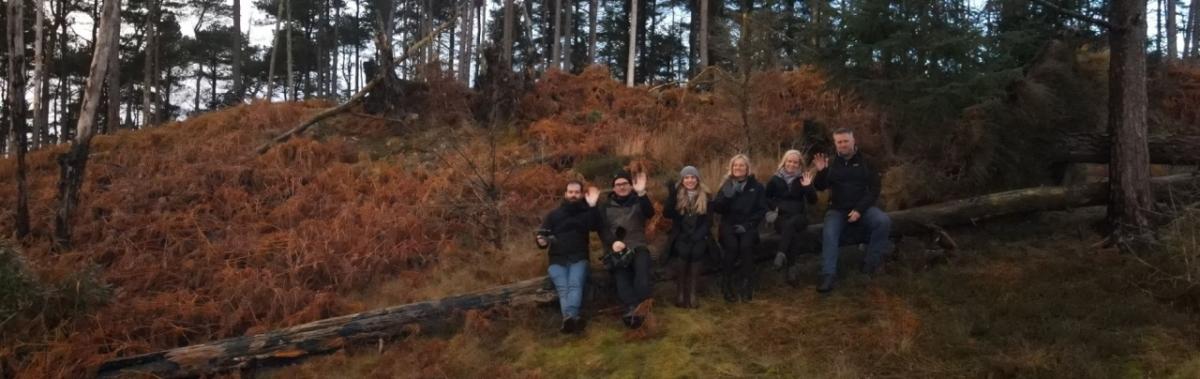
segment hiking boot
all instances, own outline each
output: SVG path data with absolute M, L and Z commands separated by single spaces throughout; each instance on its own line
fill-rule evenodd
M 740 287 L 740 300 L 747 303 L 751 301 L 753 297 L 754 287 L 754 282 L 748 278 L 744 279 L 742 284 Z
M 573 323 L 571 318 L 564 318 L 561 322 L 561 324 L 559 332 L 562 334 L 568 334 L 573 332 Z
M 835 280 L 836 276 L 831 274 L 823 274 L 821 278 L 820 282 L 816 290 L 820 293 L 827 293 L 833 290 L 836 279 Z

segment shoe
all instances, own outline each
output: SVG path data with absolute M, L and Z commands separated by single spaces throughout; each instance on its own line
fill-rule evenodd
M 753 300 L 753 296 L 754 288 L 754 284 L 752 280 L 748 278 L 744 279 L 740 289 L 741 291 L 739 295 L 741 302 L 747 303 Z
M 799 268 L 797 265 L 793 265 L 786 270 L 786 278 L 785 280 L 787 284 L 794 288 L 797 288 L 801 286 Z
M 817 291 L 820 293 L 827 293 L 833 290 L 836 276 L 830 274 L 826 274 L 821 276 L 821 280 L 819 286 L 818 284 Z
M 783 252 L 777 252 L 774 259 L 773 263 L 775 270 L 783 270 L 787 261 L 787 255 Z
M 586 327 L 586 320 L 581 317 L 574 317 L 574 325 L 573 334 L 582 334 Z
M 573 323 L 571 318 L 564 318 L 561 323 L 559 332 L 562 334 L 568 334 L 573 332 Z

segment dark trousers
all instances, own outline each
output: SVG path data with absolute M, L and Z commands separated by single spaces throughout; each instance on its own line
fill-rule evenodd
M 720 242 L 723 251 L 722 264 L 722 273 L 738 285 L 753 286 L 757 278 L 754 257 L 755 251 L 759 243 L 759 238 L 757 230 L 749 230 L 741 234 L 734 233 L 733 227 L 721 226 L 720 231 Z
M 775 223 L 777 232 L 780 236 L 778 251 L 786 254 L 790 260 L 794 261 L 795 255 L 799 253 L 807 253 L 807 248 L 812 245 L 807 233 L 807 217 L 803 214 L 781 214 Z
M 633 250 L 634 255 L 632 261 L 628 267 L 618 268 L 611 271 L 615 284 L 619 301 L 629 308 L 635 307 L 643 301 L 650 298 L 653 292 L 653 285 L 651 276 L 653 267 L 649 250 L 645 247 L 638 247 Z

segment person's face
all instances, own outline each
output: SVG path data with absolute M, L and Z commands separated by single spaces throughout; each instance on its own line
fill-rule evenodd
M 792 174 L 796 173 L 800 169 L 801 165 L 800 159 L 798 155 L 793 154 L 787 156 L 784 160 L 783 168 L 787 173 Z
M 630 181 L 623 178 L 619 178 L 613 182 L 613 190 L 617 195 L 622 197 L 627 196 L 632 192 L 632 186 Z
M 696 176 L 688 175 L 683 178 L 682 183 L 684 188 L 688 190 L 695 190 L 699 185 L 699 180 Z
M 582 189 L 580 185 L 576 183 L 572 183 L 567 185 L 566 191 L 564 195 L 565 200 L 571 203 L 577 202 L 581 200 L 583 195 Z
M 733 162 L 731 169 L 731 173 L 733 177 L 738 178 L 743 178 L 747 176 L 749 171 L 748 165 L 746 161 L 741 159 L 738 159 Z
M 846 134 L 835 134 L 834 137 L 835 146 L 839 155 L 848 156 L 855 152 L 855 141 L 852 134 L 844 133 Z

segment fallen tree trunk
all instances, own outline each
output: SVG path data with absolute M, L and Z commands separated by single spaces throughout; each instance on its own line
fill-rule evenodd
M 99 368 L 98 377 L 116 377 L 139 374 L 170 378 L 204 375 L 235 369 L 247 368 L 334 351 L 355 343 L 372 342 L 404 335 L 414 325 L 425 325 L 443 320 L 459 312 L 498 306 L 515 306 L 556 301 L 555 292 L 544 287 L 547 277 L 540 277 L 482 291 L 435 300 L 386 308 L 323 320 L 252 336 L 239 337 L 108 361 Z M 971 224 L 977 221 L 1000 216 L 1103 204 L 1107 197 L 1107 185 L 1102 183 L 1071 187 L 1043 187 L 1017 190 L 892 212 L 893 234 L 923 234 L 939 227 Z M 1153 178 L 1153 186 L 1160 199 L 1168 198 L 1170 191 L 1177 191 L 1200 182 L 1195 174 Z M 592 281 L 596 285 L 607 280 L 604 275 L 596 275 Z M 762 251 L 774 251 L 768 249 L 774 238 L 766 238 Z M 808 230 L 819 235 L 822 225 L 812 225 Z
M 449 317 L 457 312 L 501 306 L 508 306 L 555 300 L 555 293 L 541 289 L 544 278 L 535 278 L 478 292 L 429 301 L 386 308 L 321 320 L 257 335 L 238 337 L 153 353 L 111 360 L 100 366 L 97 376 L 102 378 L 135 375 L 172 378 L 204 375 L 233 369 L 248 368 L 267 363 L 330 352 L 358 342 L 371 342 L 403 335 L 414 326 L 419 326 Z
M 1054 159 L 1059 162 L 1088 163 L 1106 163 L 1110 162 L 1111 146 L 1111 139 L 1107 134 L 1091 133 L 1071 133 L 1063 136 L 1059 141 L 1060 147 L 1056 150 L 1062 153 Z M 1148 140 L 1150 152 L 1150 159 L 1152 164 L 1184 165 L 1193 164 L 1200 164 L 1200 135 L 1170 135 L 1166 136 L 1150 136 Z

